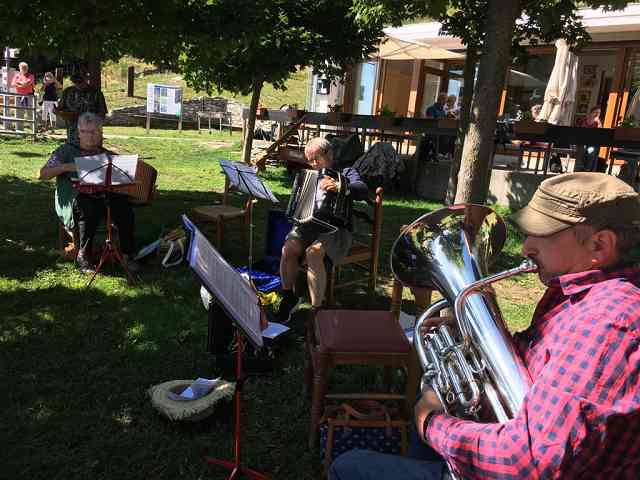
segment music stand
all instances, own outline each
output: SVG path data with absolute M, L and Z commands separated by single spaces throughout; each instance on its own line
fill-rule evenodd
M 228 480 L 232 480 L 243 474 L 255 480 L 267 480 L 265 475 L 242 464 L 241 459 L 241 394 L 244 380 L 242 370 L 242 355 L 245 348 L 244 335 L 250 340 L 255 347 L 263 346 L 262 331 L 262 312 L 257 294 L 250 284 L 245 281 L 233 267 L 229 265 L 186 215 L 182 215 L 182 221 L 185 228 L 190 234 L 190 241 L 187 256 L 187 261 L 204 286 L 235 323 L 236 355 L 235 364 L 236 386 L 234 405 L 234 456 L 232 460 L 221 459 L 204 456 L 205 461 L 209 464 L 221 466 L 231 471 Z
M 137 166 L 137 156 L 113 156 L 107 153 L 94 156 L 78 157 L 74 159 L 79 180 L 79 191 L 86 189 L 92 193 L 105 192 L 105 203 L 107 216 L 106 221 L 106 232 L 105 245 L 99 262 L 87 285 L 90 286 L 106 261 L 115 259 L 124 270 L 127 276 L 129 285 L 135 284 L 135 280 L 120 252 L 113 242 L 112 220 L 109 193 L 116 193 L 124 187 L 134 184 L 135 172 L 133 165 Z
M 256 168 L 240 162 L 236 162 L 220 159 L 220 165 L 224 173 L 229 180 L 230 186 L 248 195 L 253 198 L 266 200 L 276 204 L 280 202 L 271 191 L 262 181 L 258 176 Z M 250 209 L 249 238 L 248 272 L 250 283 L 251 281 L 253 258 L 253 208 Z

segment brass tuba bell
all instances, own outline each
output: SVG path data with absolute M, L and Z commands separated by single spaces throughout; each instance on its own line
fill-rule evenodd
M 517 274 L 536 271 L 536 267 L 531 260 L 525 260 L 522 266 L 487 277 L 488 265 L 502 249 L 506 236 L 506 229 L 503 221 L 493 210 L 483 205 L 466 204 L 447 207 L 422 216 L 404 229 L 393 245 L 391 257 L 391 267 L 395 276 L 406 286 L 438 289 L 444 299 L 432 305 L 419 317 L 414 329 L 414 342 L 423 372 L 421 387 L 431 386 L 438 396 L 446 412 L 459 417 L 479 420 L 504 422 L 514 417 L 531 385 L 531 379 L 517 352 L 498 308 L 491 283 Z M 455 311 L 454 324 L 438 320 L 437 314 L 447 306 Z

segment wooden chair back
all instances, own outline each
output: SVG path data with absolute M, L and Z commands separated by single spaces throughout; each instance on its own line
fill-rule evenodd
M 333 271 L 328 273 L 327 295 L 327 304 L 331 306 L 334 302 L 334 290 L 336 286 L 343 287 L 362 282 L 362 278 L 357 280 L 341 282 L 339 280 L 340 268 L 349 265 L 367 272 L 367 286 L 368 294 L 372 299 L 376 288 L 379 264 L 382 222 L 382 196 L 384 191 L 382 187 L 377 187 L 374 198 L 369 198 L 366 202 L 372 210 L 371 215 L 354 210 L 354 222 L 361 218 L 369 227 L 366 239 L 360 239 L 356 232 L 353 245 L 350 251 L 340 264 L 334 266 Z

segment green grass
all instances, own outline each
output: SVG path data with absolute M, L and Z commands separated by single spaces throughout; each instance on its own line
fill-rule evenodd
M 183 99 L 190 100 L 196 97 L 207 96 L 206 92 L 195 90 L 187 85 L 180 74 L 170 73 L 162 73 L 136 77 L 134 85 L 134 97 L 127 97 L 127 66 L 134 66 L 137 74 L 147 69 L 153 69 L 153 65 L 147 64 L 130 57 L 125 57 L 118 62 L 107 62 L 103 67 L 103 91 L 109 109 L 141 105 L 145 103 L 147 83 L 158 83 L 183 86 Z M 278 109 L 284 104 L 296 104 L 303 108 L 305 104 L 307 89 L 308 70 L 304 69 L 293 74 L 286 84 L 286 90 L 277 90 L 269 84 L 265 85 L 261 93 L 261 103 L 268 108 Z M 248 105 L 250 101 L 250 95 L 238 95 L 233 92 L 224 91 L 218 92 L 212 92 L 211 96 L 218 95 Z
M 76 272 L 71 263 L 61 261 L 55 251 L 57 227 L 52 205 L 53 182 L 39 182 L 35 176 L 58 142 L 51 140 L 32 142 L 0 137 L 0 188 L 5 208 L 0 210 L 0 294 L 3 318 L 0 328 L 0 408 L 5 414 L 0 426 L 2 478 L 57 479 L 224 478 L 221 470 L 203 464 L 202 452 L 225 458 L 232 454 L 232 406 L 221 404 L 211 418 L 195 424 L 168 423 L 153 410 L 145 393 L 147 387 L 167 380 L 217 376 L 219 372 L 204 347 L 208 320 L 198 295 L 199 284 L 186 266 L 165 270 L 152 261 L 145 264 L 139 284 L 129 288 L 120 272 L 109 268 L 86 290 L 87 278 Z M 310 406 L 302 394 L 303 331 L 301 311 L 293 322 L 293 333 L 283 342 L 274 372 L 253 377 L 245 384 L 244 462 L 279 479 L 318 478 L 318 452 L 306 449 L 306 437 Z M 157 196 L 152 207 L 136 210 L 136 237 L 141 245 L 156 238 L 162 229 L 179 226 L 179 214 L 218 198 L 224 183 L 216 161 L 220 158 L 239 159 L 237 138 L 215 149 L 209 143 L 230 137 L 168 132 L 163 139 L 146 138 L 140 129 L 106 129 L 107 134 L 119 135 L 106 141 L 107 146 L 123 152 L 136 152 L 159 170 Z M 439 204 L 396 194 L 385 195 L 381 268 L 382 286 L 389 279 L 388 253 L 400 227 Z M 540 291 L 535 279 L 512 280 L 514 288 L 505 287 L 504 313 L 513 328 L 522 328 L 531 316 L 532 292 Z M 339 389 L 378 385 L 380 379 L 369 371 L 347 370 L 332 379 Z M 386 308 L 388 291 L 381 287 L 373 304 L 356 290 L 338 293 L 338 300 L 353 308 Z M 291 183 L 284 168 L 270 168 L 263 177 L 286 206 Z M 248 245 L 238 241 L 238 231 L 230 230 L 222 252 L 234 264 L 244 264 Z M 267 206 L 261 202 L 256 209 L 256 251 L 262 250 Z M 499 262 L 504 267 L 517 263 L 518 239 L 509 244 Z

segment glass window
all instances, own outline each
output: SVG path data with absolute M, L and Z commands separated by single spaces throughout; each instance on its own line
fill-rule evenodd
M 640 121 L 640 49 L 632 49 L 629 59 L 625 81 L 625 90 L 629 90 L 629 97 L 625 115 L 626 118 L 632 118 L 636 121 Z
M 545 55 L 532 55 L 528 56 L 524 63 L 519 64 L 511 68 L 507 74 L 506 87 L 507 92 L 504 110 L 504 117 L 510 119 L 516 119 L 521 117 L 524 112 L 530 112 L 532 107 L 543 103 L 546 86 L 552 71 L 556 55 L 550 54 Z

